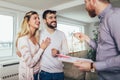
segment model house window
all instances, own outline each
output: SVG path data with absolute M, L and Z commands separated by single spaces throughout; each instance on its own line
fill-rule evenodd
M 0 58 L 13 56 L 14 46 L 13 48 L 14 40 L 14 32 L 15 34 L 14 29 L 14 23 L 13 25 L 14 21 L 14 16 L 8 15 L 4 14 L 6 15 L 0 13 Z
M 65 33 L 65 34 L 67 38 L 68 45 L 69 49 L 69 52 L 74 52 L 84 50 L 85 48 L 84 42 L 81 42 L 74 37 L 73 34 L 73 33 L 77 32 L 81 32 L 84 33 L 84 26 L 75 26 L 62 24 L 58 24 L 57 28 Z

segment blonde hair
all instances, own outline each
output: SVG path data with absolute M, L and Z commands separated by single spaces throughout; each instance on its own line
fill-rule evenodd
M 29 37 L 31 37 L 30 33 L 30 29 L 28 23 L 32 15 L 37 14 L 38 16 L 38 13 L 34 11 L 29 11 L 31 12 L 27 12 L 24 17 L 23 21 L 21 25 L 21 29 L 19 33 L 17 34 L 16 45 L 16 49 L 17 47 L 18 38 L 23 37 L 21 36 L 29 35 Z M 39 29 L 36 29 L 33 36 L 35 36 L 37 43 L 39 42 L 39 37 L 40 33 L 39 35 Z

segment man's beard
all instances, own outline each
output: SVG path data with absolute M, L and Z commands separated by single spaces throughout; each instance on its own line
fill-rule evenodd
M 89 10 L 87 9 L 88 12 L 90 17 L 95 17 L 96 15 L 95 10 Z
M 54 29 L 58 26 L 57 25 L 53 26 L 52 24 L 53 22 L 50 23 L 51 24 L 47 23 L 47 25 L 50 29 Z M 55 20 L 54 22 L 57 23 Z

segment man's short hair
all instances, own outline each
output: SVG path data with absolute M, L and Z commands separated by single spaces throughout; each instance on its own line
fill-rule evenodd
M 46 19 L 46 15 L 49 14 L 56 14 L 57 11 L 53 10 L 45 10 L 43 13 L 42 18 L 45 19 Z

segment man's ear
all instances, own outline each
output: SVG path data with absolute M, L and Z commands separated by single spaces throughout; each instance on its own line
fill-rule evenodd
M 96 2 L 96 0 L 93 0 L 94 5 Z
M 91 3 L 94 7 L 96 4 L 96 0 L 90 0 Z
M 96 0 L 90 0 L 90 1 L 93 6 L 96 2 Z

